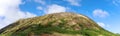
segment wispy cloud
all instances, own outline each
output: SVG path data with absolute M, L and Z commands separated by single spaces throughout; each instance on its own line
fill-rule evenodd
M 54 13 L 65 12 L 66 10 L 66 8 L 62 6 L 55 4 L 51 4 L 53 5 L 49 5 L 45 13 L 48 14 Z
M 82 1 L 80 0 L 63 0 L 68 2 L 72 5 L 77 6 L 81 6 L 80 2 Z
M 106 27 L 109 28 L 111 26 L 102 22 L 97 22 L 98 25 L 102 27 Z
M 29 12 L 25 12 L 20 10 L 19 6 L 22 2 L 22 0 L 0 0 L 0 28 L 2 28 L 10 24 L 11 23 L 12 23 L 21 18 L 25 18 L 32 17 L 36 16 L 36 15 Z
M 43 5 L 47 4 L 46 3 L 45 0 L 34 0 L 34 1 Z
M 102 18 L 105 17 L 109 16 L 109 13 L 107 11 L 100 9 L 95 9 L 93 12 L 93 16 Z
M 37 8 L 38 10 L 42 10 L 44 9 L 40 6 L 38 6 Z
M 102 27 L 103 27 L 107 26 L 105 24 L 101 22 L 97 22 L 98 25 Z
M 112 3 L 116 6 L 120 7 L 120 0 L 113 0 Z

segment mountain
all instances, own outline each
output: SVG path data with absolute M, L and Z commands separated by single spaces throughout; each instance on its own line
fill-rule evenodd
M 61 12 L 63 13 L 57 13 L 49 14 L 42 16 L 30 18 L 25 19 L 21 19 L 11 24 L 0 30 L 0 36 L 117 36 L 115 34 L 106 30 L 99 26 L 99 25 L 89 18 L 88 17 L 81 14 L 71 13 L 65 12 Z

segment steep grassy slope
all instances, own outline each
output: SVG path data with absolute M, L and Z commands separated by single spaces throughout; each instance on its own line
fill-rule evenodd
M 99 26 L 93 21 L 87 17 L 83 15 L 79 14 L 69 13 L 53 13 L 55 14 L 50 14 L 43 16 L 31 18 L 26 19 L 22 19 L 4 28 L 0 31 L 0 36 L 116 36 L 116 35 L 104 29 Z

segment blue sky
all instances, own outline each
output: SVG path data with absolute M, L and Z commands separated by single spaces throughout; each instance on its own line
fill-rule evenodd
M 92 19 L 96 22 L 102 27 L 103 27 L 103 28 L 115 33 L 120 33 L 119 29 L 120 27 L 120 18 L 119 20 L 120 16 L 120 0 L 0 0 L 0 28 L 2 28 L 22 18 L 28 18 L 38 16 L 42 16 L 46 14 L 58 13 L 61 12 L 72 12 L 85 15 Z

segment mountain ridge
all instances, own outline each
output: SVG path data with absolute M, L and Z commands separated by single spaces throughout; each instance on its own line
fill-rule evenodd
M 73 34 L 71 35 L 75 34 L 81 36 L 79 35 L 88 36 L 86 35 L 91 36 L 100 36 L 98 35 L 107 36 L 105 35 L 110 36 L 112 36 L 110 35 L 114 36 L 116 35 L 106 30 L 101 27 L 91 19 L 86 16 L 85 16 L 81 14 L 71 13 L 65 12 L 61 12 L 63 13 L 58 13 L 50 14 L 38 17 L 30 18 L 26 19 L 22 19 L 14 23 L 13 23 L 5 28 L 3 28 L 0 32 L 1 34 L 0 35 L 5 36 L 14 36 L 19 35 L 24 33 L 24 36 L 30 34 L 28 33 L 35 35 L 40 35 L 44 34 L 49 35 L 54 35 L 59 36 L 55 34 L 57 33 L 58 34 L 63 34 L 61 35 L 66 34 Z M 35 28 L 40 32 L 33 31 L 34 28 Z M 46 31 L 43 31 L 44 30 Z

